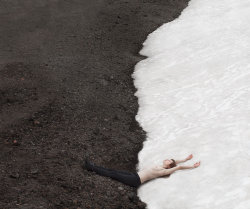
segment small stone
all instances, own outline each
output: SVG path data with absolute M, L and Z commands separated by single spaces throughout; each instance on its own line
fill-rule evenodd
M 123 187 L 119 186 L 118 188 L 119 190 L 123 190 Z
M 146 204 L 142 202 L 138 202 L 137 205 L 139 209 L 145 209 L 146 208 Z
M 37 120 L 34 120 L 34 124 L 37 125 L 41 123 Z
M 132 192 L 128 194 L 128 197 L 130 201 L 134 201 L 136 198 L 136 197 L 135 193 Z
M 31 169 L 31 174 L 37 174 L 39 172 L 38 168 L 35 168 Z
M 92 132 L 96 135 L 100 134 L 100 132 L 99 128 L 97 128 Z
M 10 174 L 10 177 L 13 178 L 19 178 L 20 176 L 18 172 L 14 172 Z
M 17 140 L 13 140 L 13 145 L 16 146 L 20 145 L 18 141 Z

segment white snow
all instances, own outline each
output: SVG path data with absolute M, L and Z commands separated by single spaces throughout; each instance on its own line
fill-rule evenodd
M 147 138 L 139 155 L 138 170 L 157 164 L 161 164 L 163 159 L 182 159 L 192 153 L 195 158 L 184 164 L 192 164 L 200 160 L 202 165 L 196 169 L 178 171 L 168 178 L 159 178 L 142 185 L 138 190 L 138 196 L 147 204 L 149 209 L 250 209 L 250 203 L 250 23 L 250 0 L 191 0 L 188 7 L 184 10 L 179 18 L 162 26 L 148 36 L 140 53 L 148 58 L 138 63 L 132 76 L 137 90 L 136 94 L 139 104 L 139 109 L 136 119 L 147 133 Z

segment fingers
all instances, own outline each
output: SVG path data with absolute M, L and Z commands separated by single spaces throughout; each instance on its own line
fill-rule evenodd
M 185 159 L 189 160 L 193 158 L 193 155 L 191 154 Z
M 195 168 L 199 166 L 200 166 L 200 160 L 198 163 L 197 161 L 194 165 Z

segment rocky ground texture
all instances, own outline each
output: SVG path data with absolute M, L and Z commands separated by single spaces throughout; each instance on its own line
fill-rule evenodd
M 138 109 L 137 99 L 134 95 L 136 90 L 131 77 L 135 64 L 142 59 L 138 53 L 147 35 L 164 23 L 175 19 L 187 5 L 188 0 L 75 0 L 71 1 L 63 0 L 23 0 L 19 1 L 0 1 L 1 38 L 0 43 L 0 164 L 0 208 L 21 208 L 25 209 L 42 208 L 97 208 L 125 208 L 145 208 L 145 204 L 140 201 L 136 194 L 136 190 L 111 179 L 96 175 L 82 168 L 83 159 L 87 156 L 96 164 L 116 169 L 135 171 L 138 153 L 142 147 L 142 143 L 145 139 L 145 134 L 134 119 Z

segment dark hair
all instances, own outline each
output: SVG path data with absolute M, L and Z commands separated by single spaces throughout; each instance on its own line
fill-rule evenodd
M 173 161 L 170 165 L 170 168 L 176 167 L 176 163 L 174 159 L 170 159 Z
M 177 166 L 175 160 L 173 159 L 170 160 L 174 161 L 169 165 L 170 167 L 171 168 L 172 168 Z M 165 175 L 168 177 L 171 175 L 169 174 L 170 175 Z

